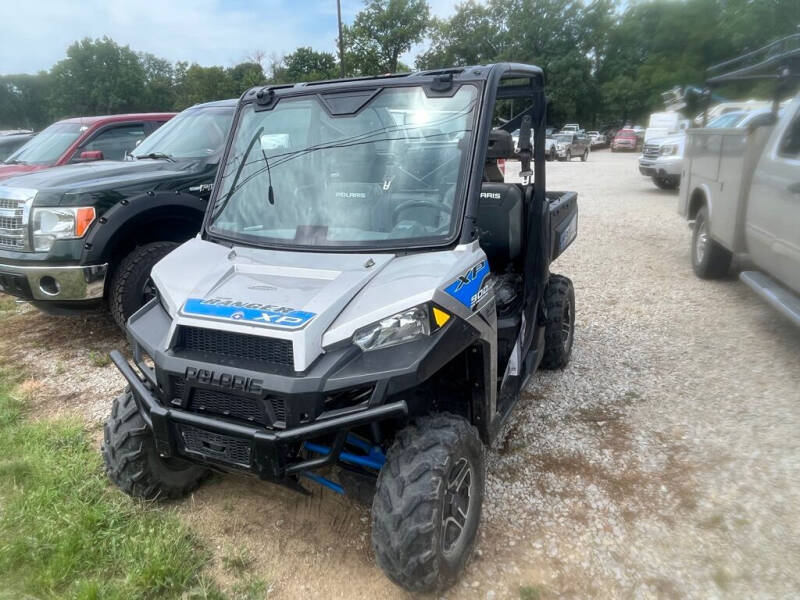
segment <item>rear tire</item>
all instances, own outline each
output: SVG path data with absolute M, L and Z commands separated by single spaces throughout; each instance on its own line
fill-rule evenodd
M 102 446 L 102 452 L 106 472 L 112 482 L 130 496 L 147 500 L 182 498 L 193 491 L 210 474 L 208 470 L 176 458 L 164 459 L 158 455 L 152 435 L 140 413 L 130 390 L 127 390 L 113 401 L 111 415 L 104 427 L 104 440 Z
M 485 468 L 483 446 L 474 427 L 461 417 L 442 414 L 422 418 L 399 432 L 387 455 L 387 460 L 378 477 L 377 490 L 372 507 L 372 542 L 378 564 L 393 582 L 412 592 L 444 591 L 457 581 L 472 553 L 480 519 L 485 483 Z
M 150 275 L 153 266 L 178 246 L 177 242 L 153 242 L 152 243 L 137 247 L 122 260 L 112 276 L 109 287 L 109 307 L 112 315 L 118 326 L 124 330 L 127 319 L 150 299 L 147 290 L 151 286 Z
M 545 328 L 545 348 L 540 367 L 547 369 L 562 369 L 568 364 L 571 354 L 574 338 L 575 300 L 573 283 L 569 278 L 559 275 L 550 275 L 544 298 L 546 311 Z
M 589 150 L 587 147 L 584 152 L 582 156 L 581 155 L 581 160 L 582 162 L 586 162 L 588 159 L 589 154 Z
M 724 277 L 728 273 L 732 256 L 731 252 L 724 248 L 710 237 L 708 211 L 704 205 L 698 212 L 695 219 L 692 238 L 692 264 L 695 274 L 702 279 L 716 279 Z

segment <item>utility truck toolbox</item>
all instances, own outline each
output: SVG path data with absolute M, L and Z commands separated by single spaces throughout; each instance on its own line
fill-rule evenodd
M 104 432 L 103 454 L 109 478 L 129 494 L 147 499 L 180 497 L 198 486 L 211 470 L 243 472 L 306 494 L 309 481 L 372 506 L 372 541 L 378 563 L 394 582 L 411 591 L 444 590 L 457 581 L 471 554 L 479 523 L 485 483 L 484 446 L 492 443 L 536 368 L 562 369 L 569 361 L 574 335 L 574 290 L 568 278 L 550 273 L 550 264 L 577 238 L 577 194 L 545 190 L 545 95 L 542 70 L 528 65 L 500 64 L 368 78 L 254 88 L 241 97 L 200 235 L 164 257 L 151 271 L 155 297 L 128 319 L 127 332 L 133 351 L 133 365 L 115 351 L 111 357 L 130 386 L 115 402 Z M 506 183 L 497 161 L 520 160 L 522 183 Z M 496 104 L 513 100 L 520 112 L 498 127 Z M 520 129 L 518 150 L 509 132 Z

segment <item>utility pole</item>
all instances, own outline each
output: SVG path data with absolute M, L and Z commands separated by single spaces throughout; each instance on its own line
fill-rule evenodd
M 344 51 L 343 29 L 342 27 L 341 6 L 341 0 L 337 0 L 338 33 L 338 37 L 340 68 L 340 75 L 343 79 L 345 76 Z

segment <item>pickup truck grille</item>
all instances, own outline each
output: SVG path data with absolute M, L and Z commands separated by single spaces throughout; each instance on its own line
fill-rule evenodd
M 20 200 L 0 198 L 0 249 L 19 250 L 25 250 L 25 229 L 23 221 L 24 207 L 25 202 Z
M 650 144 L 645 144 L 643 151 L 643 157 L 650 159 L 655 159 L 659 157 L 660 149 L 660 145 Z

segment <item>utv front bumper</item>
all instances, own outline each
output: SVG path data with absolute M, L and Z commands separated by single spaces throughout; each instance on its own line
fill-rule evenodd
M 177 456 L 224 470 L 249 471 L 268 481 L 284 482 L 297 474 L 325 466 L 344 458 L 343 446 L 369 437 L 373 446 L 380 440 L 379 423 L 390 420 L 402 420 L 424 408 L 430 397 L 419 393 L 422 384 L 480 337 L 477 331 L 464 320 L 453 319 L 435 334 L 419 340 L 373 352 L 364 352 L 349 343 L 328 350 L 301 374 L 290 367 L 219 355 L 219 348 L 247 351 L 241 338 L 222 339 L 235 333 L 214 329 L 214 347 L 205 351 L 190 349 L 181 341 L 186 325 L 174 325 L 170 317 L 157 301 L 152 301 L 130 319 L 127 330 L 133 349 L 133 367 L 116 351 L 111 358 L 129 384 L 144 419 L 154 435 L 157 451 L 164 456 Z M 275 342 L 270 337 L 254 336 L 259 343 Z M 361 449 L 369 454 L 371 446 Z
M 252 471 L 265 480 L 280 481 L 287 477 L 323 467 L 338 460 L 348 433 L 353 428 L 389 419 L 406 417 L 408 413 L 407 403 L 403 400 L 286 430 L 270 430 L 205 416 L 183 410 L 163 407 L 118 351 L 113 351 L 110 357 L 130 385 L 142 416 L 153 434 L 157 450 L 162 457 L 181 455 L 204 462 L 220 463 Z M 288 463 L 286 459 L 290 446 L 328 435 L 334 435 L 331 451 L 318 457 Z

